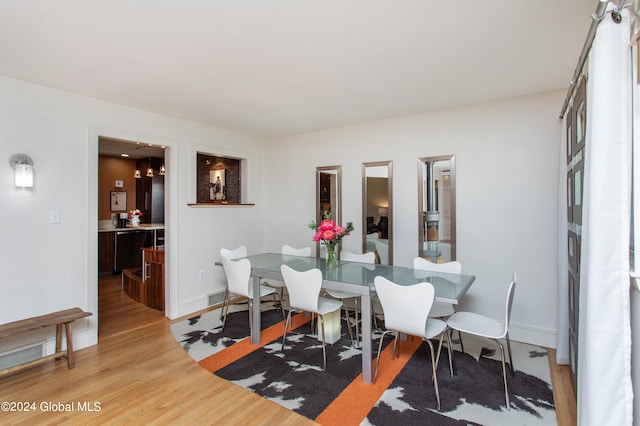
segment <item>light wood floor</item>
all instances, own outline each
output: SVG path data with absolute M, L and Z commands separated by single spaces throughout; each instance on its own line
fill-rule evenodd
M 68 370 L 64 359 L 49 363 L 0 378 L 0 402 L 9 401 L 33 403 L 35 410 L 19 412 L 0 412 L 0 424 L 150 424 L 251 424 L 310 425 L 314 422 L 267 400 L 206 372 L 178 346 L 169 329 L 171 322 L 159 312 L 134 302 L 120 291 L 120 278 L 115 279 L 101 279 L 99 293 L 99 345 L 76 351 L 76 368 Z M 576 425 L 575 401 L 567 367 L 550 364 L 559 425 Z M 92 407 L 94 411 L 79 411 L 83 407 Z

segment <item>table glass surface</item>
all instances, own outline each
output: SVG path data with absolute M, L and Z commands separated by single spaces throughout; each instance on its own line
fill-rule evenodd
M 273 253 L 265 253 L 246 257 L 255 271 L 266 271 L 274 273 L 280 273 L 280 267 L 284 264 L 298 271 L 304 271 L 316 268 L 322 270 L 323 280 L 365 286 L 373 288 L 375 276 L 382 276 L 399 285 L 413 285 L 420 282 L 429 282 L 434 286 L 436 298 L 450 300 L 455 303 L 468 289 L 476 277 L 469 275 L 443 273 L 413 269 L 404 267 L 353 262 L 339 261 L 337 268 L 327 269 L 324 258 L 292 256 Z

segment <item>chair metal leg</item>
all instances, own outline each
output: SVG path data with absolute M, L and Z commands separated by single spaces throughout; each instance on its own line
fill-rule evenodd
M 436 358 L 436 369 L 439 364 L 439 360 L 443 344 L 443 340 L 446 333 L 447 339 L 447 346 L 449 362 L 450 372 L 451 377 L 453 377 L 452 354 L 450 334 L 448 329 L 447 328 L 440 336 L 440 338 L 438 350 Z
M 396 351 L 398 347 L 399 335 L 401 334 L 398 332 L 394 332 L 395 334 L 394 344 L 392 354 L 392 359 L 395 359 L 396 355 Z
M 453 378 L 454 373 L 453 372 L 452 351 L 452 345 L 450 337 L 451 336 L 448 332 L 447 334 L 448 343 L 447 345 L 449 362 L 450 372 L 450 376 Z
M 510 371 L 511 369 L 512 376 L 514 376 L 516 371 L 515 370 L 513 363 L 513 359 L 511 349 L 510 341 L 509 336 L 507 331 L 506 335 L 507 349 L 508 349 L 509 359 Z
M 462 338 L 461 332 L 462 331 L 458 330 L 459 342 L 462 354 L 463 353 L 465 353 L 464 350 Z
M 225 303 L 227 302 L 228 292 L 228 287 L 226 287 L 225 290 L 225 292 L 223 300 L 223 304 L 221 310 L 220 316 L 220 320 L 223 320 L 224 316 L 223 314 L 224 312 Z
M 279 299 L 279 303 L 280 309 L 282 313 L 283 317 L 283 320 L 285 320 L 284 308 L 282 302 L 282 295 L 276 291 L 275 293 L 274 291 L 274 300 L 275 298 L 275 294 L 278 294 Z
M 425 339 L 428 344 L 430 348 L 432 365 L 432 375 L 434 383 L 434 387 L 436 395 L 437 401 L 437 409 L 440 410 L 440 400 L 438 384 L 437 380 L 436 365 L 436 359 L 435 357 L 433 345 L 429 339 Z M 440 347 L 442 343 L 442 339 L 440 342 Z
M 373 320 L 373 327 L 376 329 L 380 328 L 378 326 L 377 318 L 374 307 L 375 307 L 374 301 L 375 295 L 371 295 L 370 299 L 371 303 L 371 313 Z
M 223 313 L 222 324 L 222 330 L 224 330 L 226 323 L 226 319 L 227 319 L 230 302 L 231 294 L 227 290 L 226 294 L 226 298 L 225 303 L 226 301 L 226 313 L 225 310 L 225 304 L 223 304 L 223 310 L 222 308 Z
M 360 345 L 360 335 L 359 328 L 358 307 L 358 298 L 356 297 L 352 299 L 354 299 L 354 304 L 355 324 L 356 331 L 355 336 L 355 340 L 356 342 L 355 347 L 359 347 Z
M 508 390 L 506 371 L 505 358 L 504 348 L 501 342 L 497 339 L 495 339 L 495 341 L 498 345 L 500 349 L 501 353 L 501 357 L 503 374 L 504 383 L 505 395 L 505 399 L 507 410 L 511 409 L 510 408 L 510 404 Z
M 354 347 L 356 346 L 354 339 L 352 328 L 350 321 L 350 317 L 348 308 L 344 304 L 343 307 L 347 324 L 349 334 L 351 342 Z
M 375 383 L 377 377 L 379 365 L 381 349 L 385 335 L 388 333 L 392 333 L 391 332 L 390 330 L 385 330 L 380 338 L 377 357 L 375 370 L 374 375 L 372 382 L 373 383 Z

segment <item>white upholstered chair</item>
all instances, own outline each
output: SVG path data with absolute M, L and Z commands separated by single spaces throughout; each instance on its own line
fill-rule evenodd
M 429 346 L 431 355 L 432 375 L 437 402 L 437 408 L 440 409 L 440 401 L 437 377 L 437 364 L 442 346 L 442 342 L 447 328 L 447 323 L 439 319 L 429 317 L 429 313 L 435 297 L 435 290 L 431 283 L 423 282 L 407 286 L 398 284 L 378 275 L 374 280 L 375 288 L 383 310 L 386 331 L 381 335 L 374 376 L 374 383 L 377 376 L 380 359 L 380 354 L 384 337 L 388 333 L 395 334 L 392 358 L 395 358 L 399 336 L 402 333 L 422 338 Z M 434 352 L 433 344 L 430 340 L 439 336 L 440 338 L 437 355 Z M 449 343 L 448 347 L 449 355 L 450 371 L 453 376 L 453 369 L 451 363 L 451 348 Z
M 320 291 L 323 279 L 322 272 L 316 268 L 306 271 L 297 271 L 285 265 L 281 265 L 281 270 L 289 297 L 289 302 L 290 308 L 285 323 L 285 328 L 282 343 L 282 350 L 284 353 L 287 332 L 291 321 L 291 315 L 293 311 L 306 312 L 318 315 L 322 334 L 321 338 L 323 353 L 323 367 L 326 371 L 326 357 L 324 315 L 334 312 L 340 309 L 343 305 L 341 301 L 320 297 Z
M 227 281 L 227 290 L 223 304 L 223 317 L 222 330 L 225 326 L 232 294 L 247 298 L 249 302 L 248 308 L 250 328 L 252 327 L 252 305 L 256 298 L 253 293 L 253 287 L 250 280 L 251 270 L 251 265 L 249 260 L 245 258 L 239 259 L 230 259 L 223 255 L 221 257 Z M 277 292 L 274 288 L 260 285 L 260 293 L 257 298 L 259 304 L 262 297 L 270 295 L 274 295 L 274 303 Z
M 516 273 L 513 273 L 511 281 L 508 288 L 505 306 L 505 310 L 502 315 L 504 321 L 500 321 L 476 313 L 468 312 L 456 312 L 447 319 L 447 324 L 451 330 L 455 330 L 494 340 L 500 348 L 504 383 L 505 399 L 507 409 L 510 408 L 506 371 L 504 347 L 500 340 L 501 338 L 506 340 L 509 358 L 509 363 L 512 374 L 515 374 L 508 331 L 516 283 Z

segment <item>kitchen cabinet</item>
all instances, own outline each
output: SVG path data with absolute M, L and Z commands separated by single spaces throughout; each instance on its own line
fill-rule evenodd
M 98 235 L 98 268 L 99 274 L 112 274 L 114 269 L 115 249 L 115 236 L 114 232 L 99 232 Z
M 126 269 L 122 271 L 123 280 L 123 288 L 126 294 L 133 299 L 150 307 L 159 310 L 164 311 L 164 306 L 165 294 L 164 249 L 158 249 L 150 247 L 145 247 L 141 249 L 143 260 L 141 267 Z
M 115 274 L 120 273 L 123 269 L 141 267 L 142 263 L 141 247 L 155 247 L 164 244 L 164 230 L 162 226 L 142 226 L 135 227 L 103 229 L 98 232 L 98 270 L 99 274 Z

